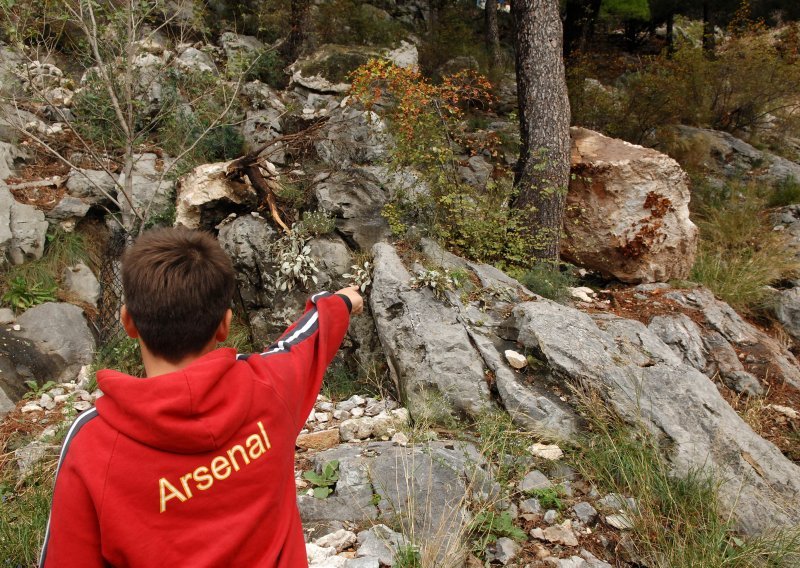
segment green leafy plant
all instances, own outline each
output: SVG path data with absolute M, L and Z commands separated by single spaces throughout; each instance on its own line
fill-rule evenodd
M 339 460 L 333 460 L 324 464 L 321 475 L 312 470 L 305 471 L 302 476 L 314 486 L 313 493 L 314 497 L 321 499 L 325 499 L 332 493 L 339 478 L 339 471 L 338 473 L 339 464 Z
M 421 557 L 418 547 L 412 544 L 407 544 L 402 546 L 399 546 L 394 556 L 394 566 L 398 568 L 422 568 Z
M 291 291 L 299 284 L 306 287 L 310 280 L 316 285 L 317 281 L 315 274 L 319 270 L 314 259 L 311 255 L 311 249 L 307 242 L 309 238 L 298 232 L 295 225 L 289 233 L 275 243 L 276 254 L 278 267 L 275 275 L 274 286 L 277 291 Z
M 776 184 L 769 197 L 767 205 L 770 207 L 780 207 L 800 203 L 800 183 L 793 177 L 789 177 Z
M 542 507 L 546 509 L 554 509 L 559 511 L 563 509 L 563 503 L 560 498 L 562 494 L 558 487 L 549 487 L 551 488 L 534 489 L 527 492 L 529 496 L 537 499 Z
M 356 264 L 351 266 L 354 272 L 343 274 L 343 277 L 349 279 L 356 287 L 357 285 L 363 294 L 372 283 L 372 264 L 367 260 L 360 265 Z
M 23 399 L 37 399 L 39 398 L 48 391 L 56 387 L 58 384 L 51 380 L 40 385 L 34 380 L 29 380 L 24 383 L 30 390 L 24 394 Z
M 527 540 L 527 533 L 515 525 L 509 512 L 504 510 L 501 514 L 493 511 L 480 511 L 474 518 L 470 526 L 472 536 L 475 540 L 475 545 L 472 549 L 478 553 L 483 553 L 488 545 L 497 541 L 498 538 L 503 537 L 511 538 L 519 542 L 523 542 Z
M 570 297 L 569 288 L 575 286 L 576 280 L 569 271 L 561 271 L 559 267 L 550 263 L 541 262 L 524 271 L 519 271 L 515 274 L 520 282 L 530 290 L 536 294 L 549 299 L 560 302 L 564 301 Z
M 25 310 L 35 305 L 56 300 L 56 292 L 57 288 L 55 284 L 47 285 L 40 282 L 29 283 L 23 276 L 17 276 L 10 281 L 8 290 L 2 295 L 2 301 L 17 310 Z
M 306 236 L 320 236 L 332 233 L 336 228 L 334 219 L 329 213 L 323 210 L 318 210 L 314 211 L 307 211 L 303 213 L 302 220 L 296 224 L 296 229 L 299 234 Z
M 444 298 L 447 291 L 455 289 L 455 282 L 448 269 L 422 269 L 410 280 L 410 285 L 414 288 L 426 287 L 431 289 L 436 297 L 440 299 Z

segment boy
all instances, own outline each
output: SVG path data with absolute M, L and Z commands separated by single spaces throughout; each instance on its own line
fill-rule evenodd
M 228 336 L 232 314 L 229 308 L 234 286 L 234 273 L 229 259 L 210 234 L 179 229 L 161 229 L 144 233 L 124 255 L 122 272 L 125 301 L 120 317 L 127 334 L 139 340 L 147 378 L 135 378 L 109 369 L 98 372 L 99 386 L 104 393 L 95 408 L 80 415 L 65 438 L 58 466 L 51 513 L 40 562 L 44 568 L 113 566 L 118 567 L 188 566 L 307 567 L 307 562 L 294 481 L 294 442 L 316 400 L 325 369 L 337 351 L 349 324 L 349 313 L 361 313 L 364 302 L 355 287 L 314 295 L 307 304 L 305 314 L 262 354 L 238 357 L 233 349 L 215 347 Z

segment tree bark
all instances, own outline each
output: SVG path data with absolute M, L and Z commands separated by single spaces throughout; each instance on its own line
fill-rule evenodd
M 514 205 L 525 210 L 531 255 L 538 259 L 558 261 L 563 217 L 570 172 L 570 137 L 569 132 L 570 110 L 562 51 L 563 39 L 558 0 L 514 0 L 512 6 L 515 22 L 516 61 L 521 147 L 515 173 L 515 186 L 518 192 Z
M 704 51 L 708 56 L 713 57 L 715 50 L 715 26 L 712 17 L 712 12 L 709 0 L 704 0 L 702 7 L 703 11 L 703 35 L 702 42 Z
M 286 64 L 290 64 L 296 60 L 306 42 L 308 31 L 310 11 L 310 0 L 291 0 L 290 27 L 289 34 L 281 49 L 281 53 Z
M 486 42 L 488 50 L 490 54 L 490 61 L 492 68 L 499 68 L 501 64 L 501 54 L 499 36 L 497 14 L 498 0 L 487 0 L 485 7 Z

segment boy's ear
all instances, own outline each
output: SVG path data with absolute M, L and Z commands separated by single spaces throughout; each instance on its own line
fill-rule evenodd
M 218 342 L 224 342 L 228 337 L 230 331 L 230 327 L 232 319 L 232 310 L 228 309 L 225 314 L 218 327 L 215 334 L 215 340 Z
M 120 313 L 120 319 L 124 329 L 127 335 L 131 338 L 139 338 L 139 333 L 133 320 L 125 305 L 122 305 Z

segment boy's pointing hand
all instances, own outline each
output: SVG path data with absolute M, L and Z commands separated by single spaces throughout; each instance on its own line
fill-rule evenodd
M 350 300 L 352 308 L 351 309 L 351 314 L 359 314 L 363 312 L 363 299 L 359 291 L 358 286 L 349 286 L 338 291 L 335 293 L 346 296 Z

